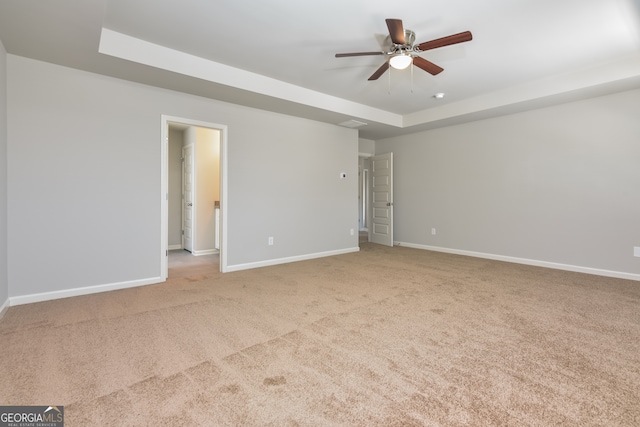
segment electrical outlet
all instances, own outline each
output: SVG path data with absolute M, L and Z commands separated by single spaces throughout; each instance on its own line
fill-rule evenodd
M 354 230 L 352 227 L 350 230 L 350 235 L 353 236 L 354 234 Z
M 268 245 L 274 245 L 274 238 L 275 237 L 272 236 L 268 237 Z
M 431 230 L 431 234 L 434 235 L 436 235 L 436 228 L 432 228 Z
M 636 257 L 640 257 L 640 247 L 634 247 L 634 256 Z

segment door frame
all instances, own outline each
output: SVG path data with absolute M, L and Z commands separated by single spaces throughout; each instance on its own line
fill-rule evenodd
M 169 123 L 175 123 L 198 127 L 215 129 L 220 131 L 220 260 L 219 264 L 221 273 L 228 271 L 227 262 L 227 209 L 228 187 L 227 170 L 228 159 L 227 155 L 228 139 L 228 129 L 227 125 L 166 115 L 162 114 L 161 119 L 161 190 L 160 194 L 161 208 L 161 227 L 160 234 L 161 238 L 160 253 L 160 277 L 165 281 L 168 275 L 168 163 Z

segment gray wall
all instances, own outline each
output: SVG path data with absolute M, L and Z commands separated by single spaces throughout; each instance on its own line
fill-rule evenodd
M 488 120 L 474 122 L 376 142 L 376 153 L 394 152 L 395 240 L 412 244 L 533 260 L 636 275 L 640 274 L 640 258 L 633 256 L 633 246 L 640 246 L 640 91 L 636 90 Z M 436 228 L 436 235 L 431 235 L 431 228 Z
M 7 167 L 7 103 L 6 91 L 7 85 L 6 62 L 7 57 L 5 49 L 0 40 L 0 317 L 2 314 L 2 308 L 7 303 L 9 293 L 7 267 Z
M 349 233 L 351 228 L 357 229 L 357 180 L 358 146 L 357 131 L 317 122 L 262 111 L 119 80 L 8 54 L 8 224 L 12 232 L 8 240 L 9 297 L 54 292 L 68 289 L 160 278 L 161 223 L 160 208 L 161 170 L 161 114 L 228 125 L 228 229 L 227 254 L 229 267 L 334 251 L 357 250 L 358 237 Z M 276 245 L 267 247 L 267 236 L 274 236 Z M 339 180 L 339 174 L 346 171 L 349 179 Z
M 250 263 L 261 258 L 277 259 L 317 252 L 323 252 L 358 247 L 358 234 L 350 235 L 350 229 L 358 229 L 357 187 L 358 159 L 357 131 L 327 124 L 272 114 L 257 114 L 244 120 L 228 133 L 235 143 L 229 142 L 230 163 L 237 166 L 229 170 L 229 211 L 227 220 L 230 225 L 228 253 L 234 257 L 230 264 Z M 275 245 L 266 246 L 269 235 L 274 237 Z M 242 233 L 243 239 L 234 238 L 232 232 Z M 340 172 L 348 174 L 346 179 L 340 180 Z

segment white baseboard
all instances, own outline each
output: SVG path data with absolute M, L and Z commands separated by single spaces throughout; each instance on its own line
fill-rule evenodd
M 122 289 L 137 287 L 157 283 L 164 282 L 165 279 L 158 277 L 145 279 L 93 286 L 41 293 L 12 297 L 9 298 L 9 305 L 13 306 L 32 303 L 52 300 L 70 297 L 85 295 Z
M 168 250 L 176 250 L 183 249 L 182 245 L 180 244 L 176 244 L 178 245 L 170 245 L 168 246 Z
M 340 250 L 322 252 L 310 254 L 291 257 L 275 259 L 251 263 L 232 265 L 227 267 L 224 272 L 230 272 L 250 269 L 281 264 L 282 264 L 325 257 L 349 253 L 357 252 L 361 249 L 357 247 Z
M 8 309 L 10 305 L 10 301 L 8 298 L 7 300 L 3 302 L 3 303 L 0 307 L 0 319 L 2 319 L 2 318 Z
M 454 254 L 514 263 L 548 268 L 576 272 L 609 277 L 640 281 L 640 274 L 629 273 L 579 266 L 550 262 L 499 255 L 470 251 L 452 249 L 404 242 L 394 242 L 394 245 L 413 248 Z
M 46 301 L 77 296 L 86 295 L 153 284 L 164 282 L 166 279 L 159 277 L 100 285 L 49 292 L 10 297 L 0 308 L 0 317 L 8 307 L 13 306 Z M 305 260 L 336 255 L 359 251 L 359 247 L 342 250 L 330 251 L 286 258 L 229 266 L 225 272 L 237 271 L 273 265 Z M 217 253 L 218 249 L 209 251 L 200 251 L 197 255 L 204 255 L 208 253 Z
M 192 251 L 192 255 L 197 256 L 209 255 L 214 254 L 218 254 L 219 252 L 219 250 L 215 249 L 207 249 L 209 250 Z

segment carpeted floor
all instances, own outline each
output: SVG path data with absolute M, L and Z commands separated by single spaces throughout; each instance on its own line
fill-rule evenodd
M 227 274 L 214 273 L 174 278 L 162 284 L 10 308 L 0 323 L 0 405 L 65 405 L 66 427 L 112 425 L 271 426 L 640 426 L 640 283 L 399 247 L 391 248 L 365 243 L 357 253 Z

